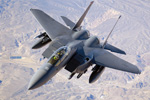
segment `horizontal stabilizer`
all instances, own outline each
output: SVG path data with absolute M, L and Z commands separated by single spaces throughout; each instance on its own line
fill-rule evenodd
M 61 16 L 61 17 L 67 26 L 68 26 L 72 29 L 75 25 L 75 23 L 71 21 L 71 20 L 64 16 Z
M 112 52 L 123 54 L 127 55 L 126 54 L 123 50 L 122 50 L 114 46 L 107 43 L 104 48 L 105 49 L 110 50 Z

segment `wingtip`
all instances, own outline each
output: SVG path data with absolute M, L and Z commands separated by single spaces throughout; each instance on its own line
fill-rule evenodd
M 32 8 L 29 10 L 32 12 L 35 10 L 37 10 Z
M 32 8 L 29 10 L 32 11 L 34 9 Z
M 119 17 L 120 20 L 121 16 L 121 14 Z
M 62 18 L 64 18 L 64 16 L 59 16 Z
M 141 70 L 137 67 L 135 73 L 136 74 L 141 74 Z
M 140 69 L 137 74 L 141 74 L 141 73 Z
M 37 9 L 31 8 L 30 11 L 39 11 L 41 10 Z

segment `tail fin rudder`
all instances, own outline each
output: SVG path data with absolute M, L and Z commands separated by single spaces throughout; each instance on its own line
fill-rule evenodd
M 61 16 L 61 17 L 67 26 L 68 26 L 72 29 L 75 25 L 75 23 L 71 21 L 71 20 L 64 16 Z
M 72 29 L 72 30 L 76 30 L 79 26 L 80 28 L 80 26 L 86 15 L 94 1 L 91 1 L 90 5 L 89 5 L 85 11 L 76 24 Z
M 103 49 L 107 43 L 107 41 L 109 37 L 113 31 L 115 27 L 118 22 L 118 21 L 121 17 L 121 15 L 120 15 L 117 20 L 115 24 L 107 37 L 102 47 Z

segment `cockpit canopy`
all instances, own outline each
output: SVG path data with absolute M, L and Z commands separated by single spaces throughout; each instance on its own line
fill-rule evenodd
M 67 48 L 68 47 L 65 46 L 61 47 L 53 53 L 48 62 L 49 63 L 53 65 L 58 66 L 65 58 L 68 54 L 67 52 Z

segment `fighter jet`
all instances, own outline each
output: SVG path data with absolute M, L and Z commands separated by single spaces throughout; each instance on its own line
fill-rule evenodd
M 43 57 L 47 58 L 48 59 L 38 70 L 33 76 L 30 81 L 28 87 L 29 90 L 37 88 L 43 85 L 49 80 L 53 77 L 63 68 L 70 72 L 71 73 L 69 77 L 70 80 L 76 73 L 77 75 L 78 73 L 77 78 L 79 78 L 84 74 L 86 73 L 89 67 L 93 66 L 91 75 L 90 75 L 89 79 L 89 83 L 92 83 L 96 81 L 101 75 L 104 71 L 106 67 L 115 69 L 119 70 L 136 74 L 140 74 L 141 73 L 137 66 L 134 65 L 118 57 L 111 53 L 112 52 L 123 54 L 127 54 L 122 50 L 112 45 L 107 43 L 108 39 L 115 27 L 121 17 L 122 16 L 119 16 L 115 24 L 109 34 L 104 43 L 100 43 L 100 40 L 95 36 L 90 36 L 90 34 L 88 30 L 83 30 L 81 24 L 90 8 L 94 1 L 92 1 L 83 14 L 76 24 L 66 17 L 62 16 L 61 16 L 64 21 L 68 27 L 65 26 L 54 19 L 48 15 L 44 12 L 38 9 L 31 9 L 31 11 L 35 17 L 41 25 L 45 30 L 46 32 L 42 33 L 38 36 L 35 38 L 40 38 L 40 39 L 32 48 L 32 49 L 36 49 L 40 48 L 49 43 L 49 45 L 47 49 L 42 53 Z

